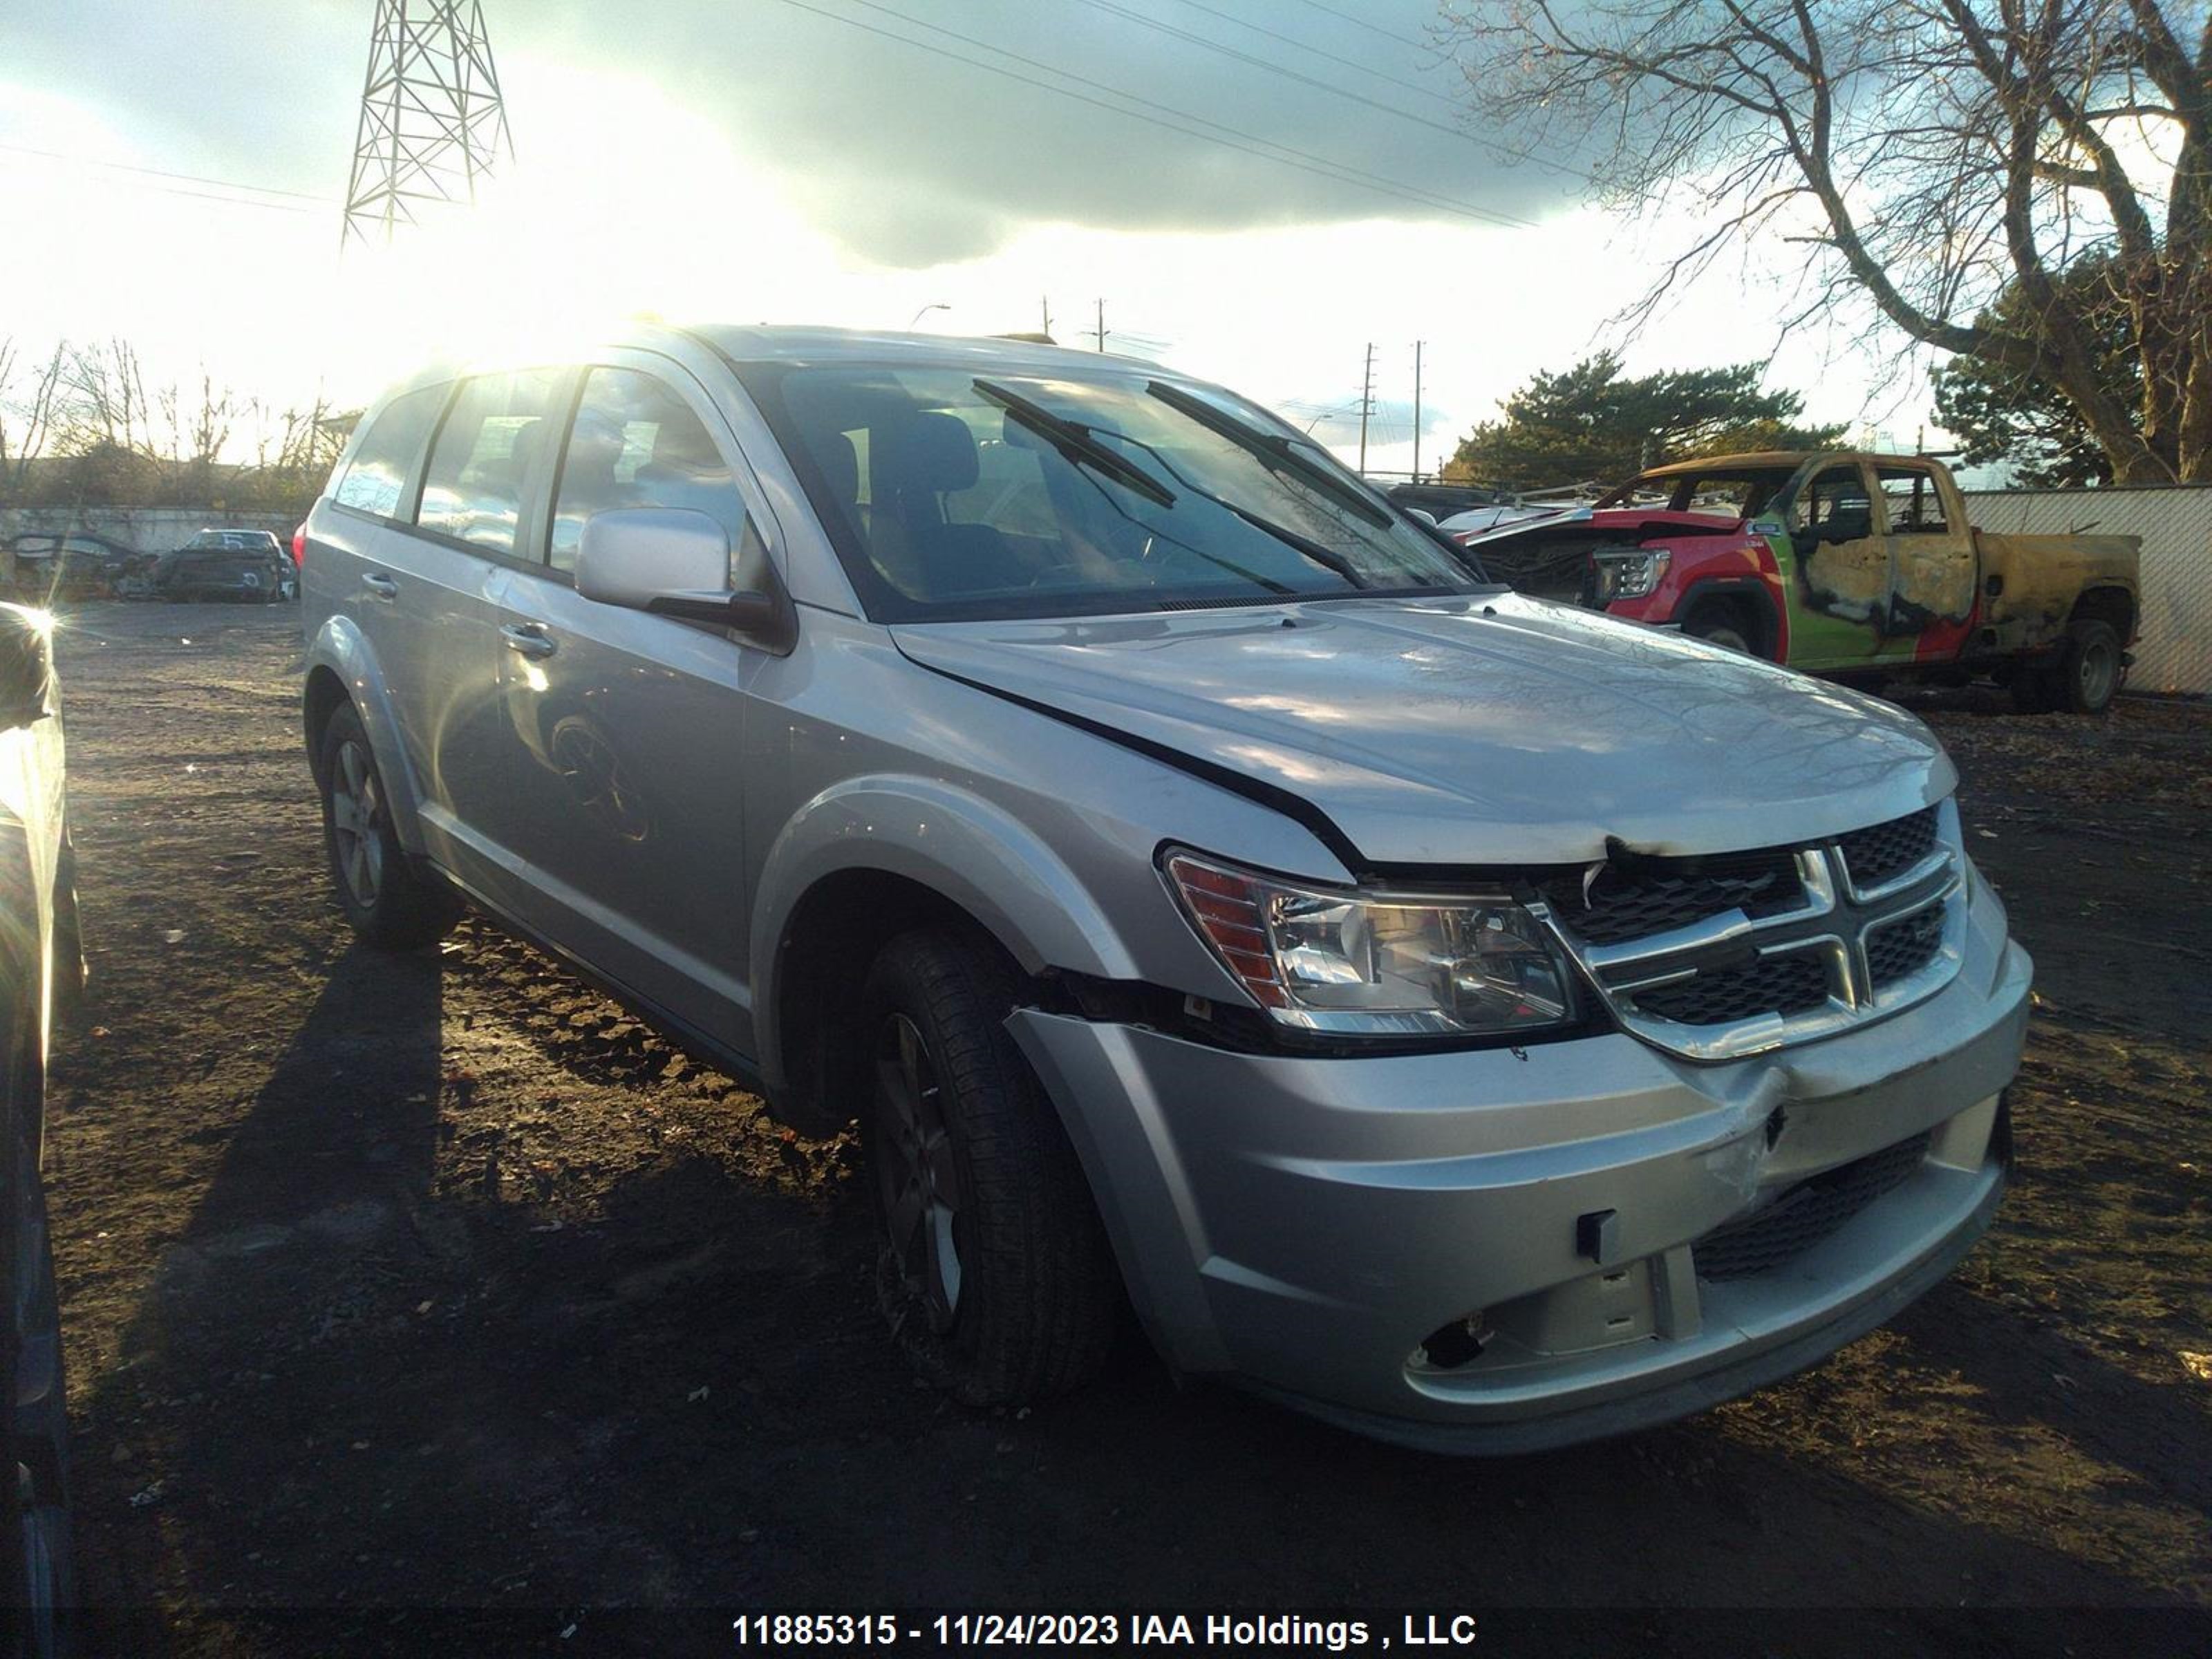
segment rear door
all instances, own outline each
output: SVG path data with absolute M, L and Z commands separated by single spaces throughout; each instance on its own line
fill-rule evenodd
M 1788 584 L 1791 604 L 1790 665 L 1797 668 L 1837 668 L 1874 661 L 1883 650 L 1890 596 L 1890 555 L 1869 470 L 1856 459 L 1838 458 L 1816 468 L 1794 493 L 1785 510 L 1796 567 Z
M 499 618 L 489 586 L 533 532 L 567 378 L 565 370 L 538 368 L 470 377 L 460 383 L 445 410 L 429 449 L 410 523 L 387 528 L 377 567 L 362 576 L 362 611 L 383 616 L 382 634 L 395 643 L 392 657 L 378 646 L 388 680 L 398 688 L 394 711 L 422 791 L 423 824 L 434 858 L 496 900 L 506 861 L 490 827 L 500 791 L 502 755 L 495 680 Z
M 428 447 L 454 386 L 447 381 L 403 393 L 380 408 L 355 444 L 331 492 L 311 514 L 312 544 L 303 570 L 307 592 L 301 625 L 311 639 L 328 616 L 345 617 L 360 632 L 375 660 L 386 698 L 392 710 L 404 763 L 420 799 L 428 801 L 433 780 L 419 734 L 428 725 L 416 712 L 424 696 L 418 681 L 423 655 L 411 629 L 400 626 L 398 571 L 421 563 L 406 543 Z M 155 568 L 154 581 L 163 591 L 188 580 L 191 554 L 182 550 L 164 556 Z
M 501 646 L 497 668 L 507 760 L 495 823 L 527 878 L 525 922 L 685 1024 L 739 1052 L 750 1052 L 742 805 L 747 678 L 768 659 L 718 629 L 584 599 L 572 576 L 585 523 L 594 512 L 629 507 L 684 507 L 709 514 L 729 533 L 737 581 L 768 558 L 761 526 L 773 522 L 726 427 L 699 386 L 675 364 L 648 353 L 611 351 L 585 370 L 556 476 L 550 514 L 532 550 L 499 585 Z

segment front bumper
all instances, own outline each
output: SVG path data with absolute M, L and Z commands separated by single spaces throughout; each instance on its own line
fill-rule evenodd
M 1830 1038 L 1724 1065 L 1679 1060 L 1623 1035 L 1522 1048 L 1365 1060 L 1233 1054 L 1144 1029 L 1021 1010 L 1009 1024 L 1060 1110 L 1088 1172 L 1139 1316 L 1170 1363 L 1186 1372 L 1221 1374 L 1381 1437 L 1447 1449 L 1516 1452 L 1637 1428 L 1698 1409 L 1811 1364 L 1885 1319 L 1942 1276 L 1988 1224 L 2003 1188 L 2008 1151 L 2001 1095 L 2017 1069 L 2027 1022 L 2031 963 L 2007 938 L 2002 906 L 1971 876 L 1964 966 L 1948 988 L 1910 1010 Z M 1789 1188 L 1906 1142 L 1910 1170 L 1816 1242 L 1747 1276 L 1702 1277 L 1692 1247 Z M 1470 1319 L 1489 1336 L 1474 1358 L 1442 1365 L 1423 1350 L 1425 1338 Z

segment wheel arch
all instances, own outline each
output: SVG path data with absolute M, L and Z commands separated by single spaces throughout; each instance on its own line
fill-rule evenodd
M 1756 656 L 1775 661 L 1780 641 L 1780 617 L 1773 598 L 1764 581 L 1749 575 L 1700 577 L 1685 587 L 1675 608 L 1686 635 L 1700 616 L 1724 611 L 1746 624 Z
M 420 792 L 401 740 L 379 661 L 368 639 L 349 618 L 335 616 L 325 621 L 309 646 L 302 698 L 302 725 L 310 767 L 319 787 L 322 786 L 320 749 L 329 721 L 338 708 L 350 703 L 368 737 L 384 787 L 394 830 L 404 848 L 416 854 L 424 851 L 420 819 Z
M 2069 616 L 2069 623 L 2087 620 L 2103 621 L 2114 629 L 2124 648 L 2134 641 L 2138 616 L 2138 605 L 2136 594 L 2123 584 L 2109 583 L 2088 586 L 2076 599 Z
M 1117 980 L 1139 976 L 1133 959 L 1092 894 L 1063 860 L 1003 810 L 936 779 L 877 777 L 853 781 L 811 800 L 785 828 L 765 860 L 752 907 L 755 1039 L 759 1071 L 779 1115 L 799 1126 L 824 1130 L 842 1125 L 835 1013 L 839 996 L 855 992 L 876 952 L 901 933 L 925 926 L 964 933 L 999 951 L 1021 975 L 1033 980 L 1054 968 Z

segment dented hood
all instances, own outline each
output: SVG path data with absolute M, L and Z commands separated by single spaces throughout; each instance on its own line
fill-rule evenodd
M 1293 794 L 1325 816 L 1367 865 L 1554 864 L 1602 857 L 1609 836 L 1650 853 L 1696 854 L 1807 840 L 1903 815 L 1950 792 L 1956 775 L 1933 735 L 1913 716 L 1875 699 L 1687 639 L 1503 592 L 1463 599 L 1346 601 L 1105 618 L 897 626 L 898 647 L 915 663 L 1221 772 Z

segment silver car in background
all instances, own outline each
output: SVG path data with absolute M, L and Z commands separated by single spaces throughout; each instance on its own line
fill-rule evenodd
M 1218 388 L 1127 360 L 1022 343 L 752 328 L 650 329 L 575 357 L 419 375 L 374 408 L 304 529 L 305 726 L 339 902 L 364 939 L 405 949 L 441 934 L 466 895 L 759 1088 L 785 1120 L 813 1131 L 860 1121 L 897 1330 L 926 1373 L 970 1403 L 1011 1403 L 1074 1387 L 1101 1363 L 1125 1297 L 1178 1373 L 1228 1377 L 1376 1436 L 1446 1449 L 1522 1450 L 1660 1422 L 1789 1373 L 1871 1328 L 1944 1275 L 1989 1222 L 2003 1187 L 2031 968 L 1962 846 L 1951 763 L 1921 723 L 1888 705 L 1693 641 L 1515 595 L 1265 410 Z

